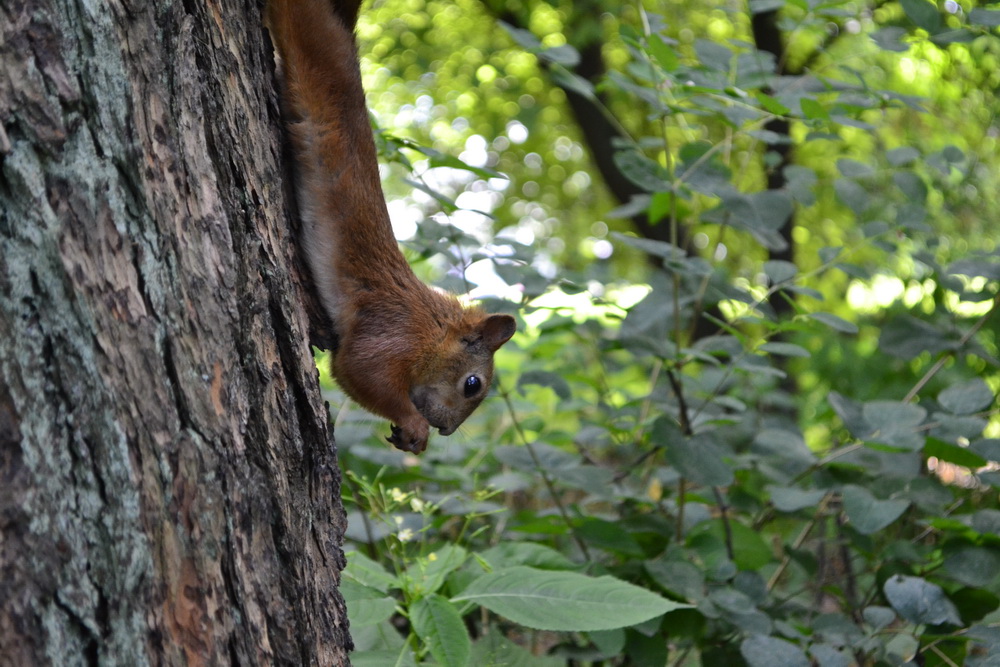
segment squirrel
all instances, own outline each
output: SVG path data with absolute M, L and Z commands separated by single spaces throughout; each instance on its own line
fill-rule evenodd
M 444 436 L 453 433 L 486 396 L 493 378 L 493 353 L 513 336 L 517 327 L 513 316 L 502 314 L 489 315 L 477 307 L 464 307 L 456 297 L 433 290 L 416 277 L 396 243 L 379 178 L 376 149 L 362 87 L 354 31 L 360 0 L 268 0 L 265 19 L 283 73 L 282 102 L 294 163 L 296 199 L 303 226 L 303 248 L 323 309 L 329 317 L 338 343 L 332 353 L 331 372 L 342 389 L 363 408 L 392 422 L 389 442 L 402 451 L 424 452 L 432 425 Z

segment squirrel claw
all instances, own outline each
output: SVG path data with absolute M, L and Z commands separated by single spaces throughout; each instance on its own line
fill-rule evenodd
M 408 452 L 415 454 L 421 453 L 426 447 L 426 439 L 422 443 L 418 438 L 411 437 L 408 441 L 404 441 L 403 430 L 398 426 L 392 423 L 391 428 L 391 436 L 386 436 L 386 440 L 396 448 Z
M 398 426 L 392 423 L 391 428 L 392 433 L 385 438 L 390 444 L 397 449 L 414 454 L 418 454 L 427 448 L 427 438 L 417 438 L 412 436 L 404 440 L 404 431 Z

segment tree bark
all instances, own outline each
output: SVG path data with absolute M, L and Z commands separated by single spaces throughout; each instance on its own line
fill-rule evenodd
M 279 122 L 270 45 L 255 1 L 7 0 L 0 6 L 0 336 L 0 665 L 92 665 L 346 664 L 350 645 L 345 608 L 336 586 L 345 561 L 341 547 L 345 522 L 336 456 L 309 346 L 309 293 L 285 210 Z

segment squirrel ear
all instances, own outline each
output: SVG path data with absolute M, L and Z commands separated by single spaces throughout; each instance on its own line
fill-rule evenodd
M 494 352 L 511 338 L 516 330 L 516 323 L 514 318 L 510 315 L 498 314 L 488 316 L 479 326 L 483 342 L 492 352 Z

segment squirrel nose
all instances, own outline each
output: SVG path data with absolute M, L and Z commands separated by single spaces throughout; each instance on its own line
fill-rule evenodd
M 456 429 L 456 427 L 453 426 L 449 427 L 439 427 L 439 434 L 443 436 L 447 436 L 453 433 Z

